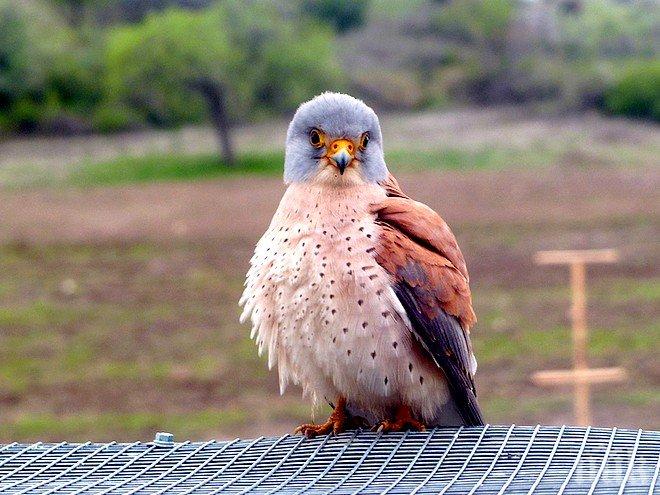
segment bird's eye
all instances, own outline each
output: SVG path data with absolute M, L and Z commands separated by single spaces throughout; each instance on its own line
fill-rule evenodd
M 360 144 L 360 148 L 363 150 L 366 149 L 367 146 L 370 140 L 370 136 L 369 132 L 364 132 L 361 138 Z
M 323 137 L 321 133 L 318 129 L 312 129 L 309 133 L 309 140 L 313 147 L 318 148 L 320 148 L 323 144 Z

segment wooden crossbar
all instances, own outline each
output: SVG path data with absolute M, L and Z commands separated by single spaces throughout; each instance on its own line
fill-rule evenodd
M 534 259 L 537 264 L 542 265 L 566 264 L 581 263 L 589 264 L 598 263 L 612 263 L 618 261 L 618 252 L 614 249 L 599 249 L 597 250 L 561 250 L 541 251 L 537 252 Z
M 551 370 L 535 372 L 532 376 L 533 381 L 539 385 L 557 385 L 580 382 L 593 384 L 617 382 L 624 381 L 627 377 L 627 373 L 625 369 L 620 367 L 612 367 L 608 368 L 595 368 L 581 369 L 559 370 Z

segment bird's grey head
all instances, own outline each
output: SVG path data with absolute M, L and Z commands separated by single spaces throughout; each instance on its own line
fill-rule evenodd
M 383 155 L 382 136 L 378 118 L 373 110 L 360 100 L 348 95 L 337 93 L 324 93 L 300 106 L 294 116 L 287 133 L 284 178 L 286 183 L 310 181 L 328 181 L 337 183 L 376 182 L 386 179 L 388 172 Z

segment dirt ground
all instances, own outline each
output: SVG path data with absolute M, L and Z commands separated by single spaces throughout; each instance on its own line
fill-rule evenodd
M 280 398 L 275 373 L 269 373 L 247 336 L 249 329 L 237 323 L 237 303 L 252 247 L 268 223 L 284 188 L 279 179 L 254 178 L 85 189 L 65 188 L 0 191 L 0 440 L 148 440 L 155 430 L 173 431 L 179 440 L 279 434 L 288 431 L 311 414 L 295 388 Z M 570 389 L 538 389 L 528 378 L 533 371 L 570 365 L 567 277 L 566 269 L 533 266 L 532 256 L 539 249 L 616 247 L 621 252 L 619 264 L 589 268 L 589 321 L 592 329 L 590 353 L 593 365 L 624 365 L 631 378 L 623 385 L 597 387 L 593 396 L 595 424 L 660 428 L 660 369 L 657 364 L 657 346 L 660 336 L 660 267 L 658 259 L 660 169 L 656 167 L 605 167 L 593 164 L 528 170 L 428 172 L 400 177 L 408 194 L 432 206 L 451 224 L 467 258 L 479 323 L 472 333 L 479 362 L 478 383 L 481 401 L 490 423 L 571 423 Z

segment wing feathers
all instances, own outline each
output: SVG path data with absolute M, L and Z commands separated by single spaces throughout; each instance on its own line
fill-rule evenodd
M 430 208 L 407 197 L 391 175 L 383 185 L 389 197 L 374 207 L 377 222 L 381 227 L 379 246 L 375 254 L 377 261 L 392 277 L 394 291 L 410 319 L 413 331 L 421 345 L 446 376 L 454 401 L 465 424 L 470 425 L 484 424 L 476 398 L 476 393 L 472 374 L 475 368 L 468 331 L 476 321 L 472 307 L 466 265 L 455 238 L 446 223 Z

